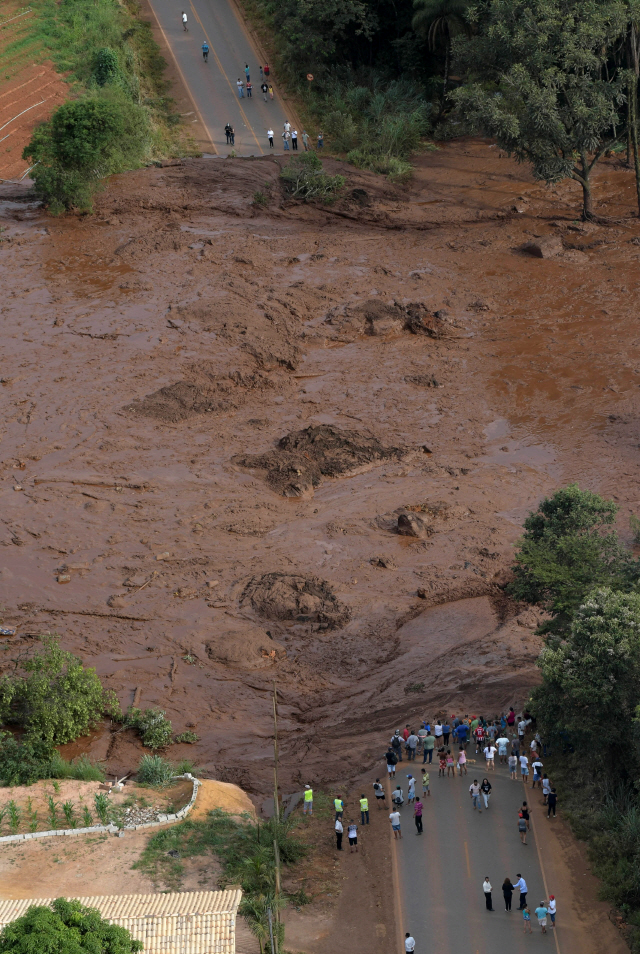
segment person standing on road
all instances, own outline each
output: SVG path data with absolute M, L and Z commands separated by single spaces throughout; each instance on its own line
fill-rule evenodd
M 532 789 L 534 789 L 537 781 L 539 788 L 542 788 L 542 772 L 543 764 L 538 756 L 533 757 L 532 766 L 533 776 Z
M 188 33 L 188 29 L 187 24 L 188 20 L 187 15 L 185 11 L 182 11 L 182 16 L 183 30 Z
M 518 733 L 518 739 L 521 747 L 523 749 L 526 730 L 526 720 L 522 717 L 518 723 L 517 729 Z
M 394 839 L 402 838 L 401 828 L 400 813 L 397 809 L 390 813 L 389 818 L 391 822 L 394 835 Z
M 408 758 L 409 761 L 415 760 L 416 752 L 419 739 L 412 728 L 406 742 Z M 293 148 L 297 150 L 297 134 L 295 131 L 292 135 L 292 144 L 294 143 Z
M 538 906 L 535 910 L 536 917 L 538 918 L 538 922 L 541 928 L 542 933 L 545 934 L 547 933 L 546 928 L 547 922 L 547 918 L 548 910 L 543 901 L 541 901 Z
M 440 720 L 437 720 L 434 727 L 434 734 L 436 742 L 439 749 L 442 744 L 443 730 Z
M 231 125 L 228 121 L 224 128 L 226 139 L 227 144 L 231 144 L 231 133 L 232 129 Z
M 284 125 L 283 127 L 285 132 L 290 133 L 291 129 L 291 124 L 287 121 L 289 120 L 285 120 Z M 406 742 L 406 738 L 408 735 L 408 732 L 406 736 L 403 736 Z
M 528 762 L 529 762 L 527 755 L 523 753 L 519 756 L 521 776 L 522 780 L 526 784 L 528 780 L 529 772 Z
M 394 750 L 390 746 L 385 755 L 387 766 L 388 774 L 389 778 L 395 778 L 396 767 L 398 760 L 397 756 Z
M 375 795 L 376 803 L 378 807 L 378 810 L 385 807 L 386 796 L 384 788 L 378 777 L 373 785 Z
M 508 762 L 510 774 L 510 779 L 517 780 L 517 770 L 518 758 L 513 752 L 508 758 Z
M 342 798 L 336 797 L 334 801 L 335 816 L 336 820 L 342 819 L 344 810 L 344 803 Z
M 362 825 L 369 824 L 369 809 L 368 800 L 363 793 L 360 798 L 360 802 L 361 822 Z
M 422 796 L 430 796 L 430 777 L 429 773 L 425 770 L 423 770 L 422 775 Z
M 463 722 L 460 722 L 455 731 L 455 734 L 459 743 L 461 747 L 466 747 L 469 728 L 467 724 Z
M 246 79 L 247 84 L 248 83 L 250 79 L 250 70 L 247 62 L 245 65 L 244 71 Z
M 527 828 L 527 822 L 523 815 L 521 811 L 518 814 L 518 829 L 521 841 L 523 845 L 527 844 L 526 840 Z
M 495 758 L 496 749 L 492 742 L 489 741 L 487 745 L 484 749 L 484 753 L 486 761 L 487 770 L 495 770 L 494 760 Z
M 235 132 L 234 127 L 230 126 L 230 142 L 232 146 L 235 145 Z
M 263 94 L 263 98 L 266 103 L 267 101 L 268 91 L 268 87 L 266 83 L 262 81 L 261 87 L 260 87 Z M 262 67 L 261 70 L 262 72 Z
M 446 753 L 447 777 L 455 777 L 455 759 L 449 748 Z
M 289 151 L 289 140 L 290 134 L 289 132 L 285 130 L 282 134 L 283 142 L 285 151 Z
M 422 819 L 423 809 L 423 805 L 419 798 L 417 799 L 414 805 L 414 819 L 417 831 L 417 835 L 423 833 L 423 823 Z
M 415 946 L 416 942 L 408 931 L 405 935 L 405 954 L 412 954 L 415 950 Z
M 482 796 L 484 801 L 485 809 L 488 809 L 489 805 L 489 800 L 491 793 L 492 788 L 491 784 L 486 777 L 482 780 L 481 786 Z
M 415 788 L 416 780 L 412 775 L 408 775 L 408 805 L 414 802 L 416 797 L 415 794 Z
M 342 850 L 343 826 L 341 820 L 337 818 L 334 825 L 336 836 L 336 846 L 337 850 Z
M 358 851 L 357 842 L 357 825 L 351 819 L 348 826 L 348 837 L 350 848 L 350 853 L 353 853 L 354 847 L 357 854 Z
M 480 797 L 481 789 L 480 784 L 475 779 L 469 788 L 470 795 L 472 799 L 473 805 L 474 810 L 478 809 L 479 813 L 483 810 L 479 807 L 480 805 Z
M 530 911 L 526 905 L 522 910 L 523 911 L 524 933 L 532 933 Z
M 313 791 L 309 785 L 305 785 L 304 797 L 303 814 L 308 814 L 312 817 L 313 811 Z
M 274 149 L 274 132 L 272 129 L 268 129 L 267 132 L 268 139 L 269 141 L 269 145 L 270 149 Z
M 399 762 L 402 762 L 402 739 L 400 735 L 400 731 L 399 729 L 395 731 L 390 743 L 392 748 L 396 755 Z
M 466 753 L 464 749 L 463 745 L 460 745 L 458 756 L 458 771 L 460 778 L 464 772 L 465 776 L 467 774 L 466 757 Z
M 428 730 L 423 743 L 423 764 L 428 762 L 431 765 L 435 744 L 435 738 Z
M 483 890 L 485 897 L 486 909 L 489 911 L 493 911 L 492 902 L 492 887 L 489 878 L 489 876 L 485 876 L 485 879 L 483 883 Z
M 514 885 L 514 889 L 518 889 L 520 893 L 519 909 L 521 910 L 526 907 L 527 895 L 528 888 L 526 882 L 520 873 L 517 873 L 517 879 L 518 879 Z
M 549 819 L 551 815 L 552 811 L 555 819 L 556 815 L 557 796 L 555 787 L 551 789 L 547 797 L 547 803 L 548 807 L 547 818 Z
M 292 148 L 294 151 L 298 151 L 298 135 L 297 130 L 293 129 L 291 134 Z M 414 752 L 414 758 L 415 756 L 415 750 Z
M 247 96 L 248 98 L 252 98 L 252 85 L 251 83 L 248 79 L 246 85 Z
M 443 740 L 445 747 L 449 747 L 449 740 L 451 732 L 451 726 L 446 720 L 442 727 L 443 735 Z
M 521 809 L 521 813 L 527 824 L 527 830 L 530 831 L 530 814 L 528 805 L 526 801 L 523 801 Z
M 239 78 L 237 80 L 236 86 L 237 84 L 239 98 L 243 98 L 244 96 L 244 85 L 243 81 Z
M 555 929 L 556 905 L 555 895 L 550 895 L 547 907 L 550 920 L 550 925 L 551 929 Z
M 446 753 L 444 749 L 440 749 L 438 753 L 439 765 L 438 775 L 444 777 L 446 769 Z
M 514 727 L 516 718 L 515 711 L 511 706 L 507 715 L 506 720 L 507 725 L 511 730 Z
M 205 63 L 208 62 L 209 47 L 207 42 L 205 41 L 202 45 L 202 51 L 203 59 Z
M 514 886 L 508 877 L 504 881 L 502 887 L 503 896 L 505 904 L 505 911 L 511 911 L 512 897 Z
M 542 777 L 541 784 L 542 788 L 543 802 L 544 805 L 547 805 L 548 795 L 551 790 L 551 784 L 549 779 L 546 773 Z
M 508 738 L 502 732 L 496 741 L 499 759 L 501 764 L 507 764 L 507 758 Z

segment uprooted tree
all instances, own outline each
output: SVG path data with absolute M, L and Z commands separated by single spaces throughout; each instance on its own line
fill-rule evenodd
M 452 98 L 464 120 L 496 139 L 500 147 L 519 161 L 529 163 L 536 178 L 553 184 L 570 177 L 581 185 L 583 194 L 583 217 L 593 218 L 591 175 L 598 160 L 627 134 L 626 96 L 629 85 L 628 70 L 615 53 L 627 31 L 629 14 L 627 5 L 619 0 L 489 0 L 489 4 L 470 8 L 469 19 L 478 28 L 474 36 L 454 41 L 458 62 L 469 82 L 452 93 Z

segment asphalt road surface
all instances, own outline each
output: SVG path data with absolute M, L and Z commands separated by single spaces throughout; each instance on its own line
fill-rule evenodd
M 231 0 L 171 0 L 151 0 L 151 6 L 172 53 L 184 83 L 190 92 L 201 120 L 212 142 L 212 151 L 226 157 L 233 148 L 238 156 L 261 155 L 270 152 L 266 132 L 270 126 L 274 131 L 275 152 L 283 153 L 281 134 L 286 117 L 273 77 L 269 78 L 274 86 L 274 99 L 264 102 L 260 87 L 260 59 L 244 26 L 241 22 Z M 245 81 L 244 67 L 247 62 L 250 68 L 250 78 L 253 85 L 252 97 L 239 99 L 236 83 L 238 77 Z M 235 146 L 227 146 L 224 128 L 229 121 L 235 130 Z M 207 64 L 203 60 L 201 46 L 206 39 L 210 48 Z M 182 9 L 188 14 L 188 32 L 184 32 L 181 19 Z M 302 130 L 298 130 L 300 147 Z
M 547 821 L 540 791 L 511 780 L 506 767 L 497 764 L 494 772 L 486 773 L 483 757 L 474 755 L 474 748 L 469 744 L 468 753 L 468 776 L 439 779 L 436 759 L 430 767 L 431 796 L 422 798 L 424 834 L 417 835 L 413 817 L 413 806 L 407 805 L 408 773 L 419 779 L 415 790 L 421 794 L 422 755 L 415 762 L 398 764 L 396 774 L 404 793 L 405 803 L 401 811 L 403 838 L 393 844 L 398 890 L 397 904 L 402 912 L 401 936 L 408 930 L 416 939 L 416 954 L 518 954 L 542 949 L 551 954 L 561 954 L 562 929 L 557 937 L 547 924 L 548 936 L 542 935 L 534 911 L 540 901 L 555 893 L 553 885 L 545 886 L 540 854 L 535 839 L 535 826 L 554 825 L 553 819 Z M 513 892 L 511 913 L 505 911 L 501 887 L 506 876 L 515 884 L 520 871 L 527 883 L 533 935 L 524 934 L 518 891 Z M 480 783 L 486 774 L 493 786 L 488 810 L 474 811 L 468 787 L 476 777 Z M 521 844 L 518 829 L 518 812 L 524 798 L 528 801 L 532 812 L 526 847 Z M 482 884 L 487 874 L 492 885 L 493 914 L 486 910 Z M 561 901 L 557 920 L 561 924 Z

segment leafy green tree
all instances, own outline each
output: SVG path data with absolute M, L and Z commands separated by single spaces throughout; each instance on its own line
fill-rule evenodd
M 114 692 L 103 688 L 94 669 L 84 668 L 79 658 L 60 648 L 58 635 L 40 637 L 44 648 L 20 664 L 22 671 L 4 676 L 0 682 L 0 720 L 26 728 L 26 740 L 34 743 L 43 742 L 49 745 L 66 743 L 88 733 L 100 720 L 106 712 L 116 713 L 120 709 Z
M 128 930 L 103 919 L 97 910 L 83 906 L 78 902 L 59 898 L 50 906 L 31 906 L 22 917 L 6 925 L 0 933 L 0 954 L 91 954 L 130 954 L 143 950 L 143 943 L 133 938 Z
M 543 631 L 559 634 L 566 632 L 576 611 L 588 592 L 597 586 L 604 585 L 627 590 L 638 580 L 640 568 L 620 542 L 613 525 L 618 508 L 615 503 L 573 484 L 556 492 L 552 497 L 543 499 L 536 511 L 530 514 L 524 522 L 524 534 L 520 541 L 514 570 L 515 578 L 508 588 L 511 595 L 518 599 L 541 605 L 551 614 L 552 619 L 544 625 Z
M 466 17 L 469 5 L 468 0 L 414 0 L 415 14 L 413 20 L 413 27 L 416 32 L 426 36 L 428 43 L 429 50 L 434 53 L 440 46 L 444 45 L 445 57 L 443 87 L 443 98 L 447 94 L 451 57 L 452 39 L 456 36 L 469 33 L 469 24 Z
M 495 138 L 502 149 L 520 161 L 530 163 L 534 176 L 551 184 L 569 177 L 579 183 L 583 192 L 583 217 L 593 217 L 591 175 L 594 167 L 603 154 L 626 135 L 625 101 L 628 84 L 627 70 L 616 66 L 611 54 L 626 31 L 628 12 L 623 0 L 491 0 L 470 10 L 469 19 L 479 27 L 477 36 L 455 41 L 461 67 L 470 81 L 451 95 L 462 117 Z
M 608 738 L 614 725 L 616 742 L 623 747 L 633 745 L 636 729 L 633 721 L 640 698 L 640 595 L 636 593 L 621 593 L 608 588 L 593 590 L 576 612 L 565 641 L 555 646 L 548 645 L 543 649 L 538 661 L 543 681 L 532 693 L 531 703 L 546 740 L 570 742 L 578 752 L 592 752 L 594 740 Z M 632 768 L 632 760 L 618 758 L 617 772 Z M 601 752 L 601 758 L 606 758 L 605 745 Z
M 149 131 L 146 116 L 142 108 L 125 99 L 87 98 L 62 104 L 50 119 L 36 129 L 30 142 L 24 149 L 23 157 L 35 164 L 32 174 L 36 190 L 53 213 L 73 208 L 90 211 L 93 196 L 106 176 L 140 165 L 149 143 Z
M 364 0 L 284 0 L 273 7 L 273 24 L 281 39 L 281 54 L 285 62 L 296 65 L 288 70 L 299 77 L 311 70 L 315 73 L 335 60 L 338 49 L 344 45 L 348 37 L 353 36 L 370 39 L 377 26 L 377 17 Z

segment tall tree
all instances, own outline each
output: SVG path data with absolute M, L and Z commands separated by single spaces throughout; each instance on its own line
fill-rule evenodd
M 451 94 L 462 116 L 493 137 L 504 150 L 519 161 L 530 163 L 535 177 L 551 184 L 570 177 L 581 185 L 583 194 L 583 217 L 593 219 L 592 170 L 604 153 L 626 135 L 625 105 L 628 81 L 626 68 L 612 65 L 612 51 L 627 29 L 628 9 L 621 0 L 491 0 L 485 5 L 471 9 L 469 16 L 480 27 L 475 37 L 457 40 L 454 46 L 469 82 Z
M 452 41 L 455 36 L 469 32 L 469 26 L 466 16 L 469 4 L 466 0 L 414 0 L 415 13 L 412 23 L 413 27 L 416 32 L 426 36 L 430 51 L 435 52 L 440 46 L 444 44 L 445 56 L 443 87 L 443 98 L 447 94 L 451 57 Z

